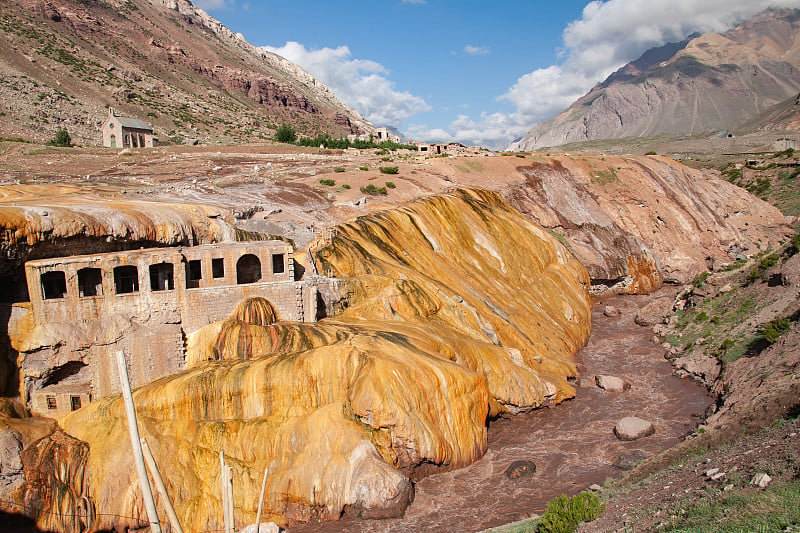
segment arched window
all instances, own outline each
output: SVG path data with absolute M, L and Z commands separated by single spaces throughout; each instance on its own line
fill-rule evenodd
M 102 296 L 103 292 L 102 287 L 102 276 L 101 269 L 97 268 L 84 268 L 77 271 L 78 278 L 79 294 L 81 297 Z
M 117 147 L 117 139 L 116 134 L 112 133 L 110 137 L 110 147 L 115 148 Z
M 65 273 L 62 271 L 49 271 L 41 274 L 41 282 L 44 299 L 55 299 L 64 298 L 67 291 Z
M 136 266 L 130 265 L 121 266 L 115 267 L 113 272 L 114 274 L 115 289 L 117 294 L 122 294 L 135 292 L 139 291 L 138 270 Z
M 259 258 L 252 254 L 246 254 L 237 261 L 237 284 L 245 284 L 257 282 L 261 279 L 261 264 Z
M 151 291 L 157 291 L 174 290 L 174 281 L 173 274 L 174 268 L 172 263 L 163 262 L 161 263 L 153 264 L 149 266 L 150 281 L 151 287 Z

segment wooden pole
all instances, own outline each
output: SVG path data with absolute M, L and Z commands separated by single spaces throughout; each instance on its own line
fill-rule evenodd
M 169 520 L 172 527 L 177 533 L 183 533 L 183 531 L 168 494 L 161 475 L 145 437 L 140 439 L 145 461 L 150 472 L 154 479 L 157 490 L 166 509 Z
M 224 452 L 220 449 L 220 474 L 222 489 L 222 501 L 223 509 L 224 533 L 235 533 L 234 509 L 232 479 L 232 468 L 225 464 L 224 456 Z
M 265 466 L 260 493 L 257 513 L 256 520 L 256 533 L 259 533 L 260 529 L 260 523 L 262 515 L 263 502 L 264 498 L 267 479 L 269 468 L 269 461 Z
M 117 357 L 121 387 L 126 410 L 126 415 L 137 474 L 143 495 L 144 503 L 152 533 L 161 533 L 160 524 L 158 518 L 154 499 L 145 468 L 132 396 L 124 352 L 118 350 Z

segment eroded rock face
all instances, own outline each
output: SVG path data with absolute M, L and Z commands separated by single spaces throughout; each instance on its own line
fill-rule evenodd
M 204 327 L 189 340 L 189 369 L 146 385 L 134 392 L 142 435 L 149 441 L 161 470 L 172 473 L 165 481 L 188 531 L 220 528 L 218 450 L 223 450 L 234 470 L 238 528 L 254 520 L 263 469 L 269 467 L 266 509 L 277 520 L 335 519 L 344 512 L 371 517 L 398 516 L 413 496 L 412 479 L 429 471 L 455 468 L 476 461 L 486 450 L 486 418 L 490 413 L 513 412 L 560 401 L 575 394 L 566 377 L 576 374 L 572 354 L 585 342 L 589 331 L 588 276 L 560 243 L 519 215 L 495 194 L 484 191 L 466 191 L 419 201 L 397 210 L 378 213 L 340 227 L 331 244 L 315 252 L 318 266 L 348 280 L 349 306 L 342 315 L 313 324 L 271 323 L 267 313 L 238 312 L 229 321 Z M 142 518 L 126 439 L 122 400 L 109 397 L 63 418 L 65 430 L 90 445 L 91 498 L 99 513 L 112 508 L 115 514 Z M 102 517 L 99 527 L 134 525 Z

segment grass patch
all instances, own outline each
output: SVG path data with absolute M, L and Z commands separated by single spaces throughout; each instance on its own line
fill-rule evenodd
M 668 523 L 657 531 L 670 532 L 699 533 L 713 531 L 718 533 L 751 532 L 780 532 L 789 527 L 800 525 L 800 482 L 774 483 L 765 490 L 757 491 L 749 488 L 713 494 L 675 510 Z
M 539 522 L 537 532 L 542 533 L 572 533 L 580 523 L 594 520 L 601 514 L 605 507 L 598 495 L 592 492 L 582 492 L 571 498 L 563 494 L 557 498 L 549 501 L 546 510 Z
M 328 186 L 335 186 L 335 180 L 331 179 L 320 179 L 319 182 L 320 184 Z
M 394 175 L 399 173 L 399 167 L 395 166 L 381 166 L 380 168 L 379 166 L 379 171 L 383 174 L 385 174 Z
M 388 193 L 386 187 L 382 187 L 378 188 L 373 184 L 369 184 L 364 186 L 360 187 L 360 191 L 365 194 L 374 195 L 387 195 Z

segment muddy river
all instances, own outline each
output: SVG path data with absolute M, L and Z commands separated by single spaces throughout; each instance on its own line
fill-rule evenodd
M 712 399 L 703 388 L 687 380 L 673 376 L 662 347 L 652 341 L 652 330 L 635 325 L 636 311 L 670 288 L 652 296 L 616 296 L 597 304 L 593 308 L 593 329 L 589 342 L 579 355 L 584 377 L 605 374 L 621 377 L 632 385 L 630 389 L 617 393 L 605 391 L 594 386 L 578 387 L 576 398 L 557 406 L 497 420 L 490 423 L 488 451 L 482 459 L 467 468 L 428 477 L 416 483 L 416 499 L 401 519 L 375 520 L 344 519 L 338 522 L 305 524 L 291 527 L 290 532 L 414 532 L 477 531 L 525 518 L 544 509 L 546 501 L 563 493 L 573 494 L 621 473 L 626 463 L 654 454 L 675 444 L 696 427 Z M 613 434 L 614 423 L 626 416 L 636 416 L 652 421 L 657 429 L 655 435 L 633 442 L 621 442 Z M 512 479 L 505 474 L 512 462 L 521 460 L 535 463 L 537 472 Z M 615 306 L 621 313 L 615 317 L 603 316 L 604 305 Z

